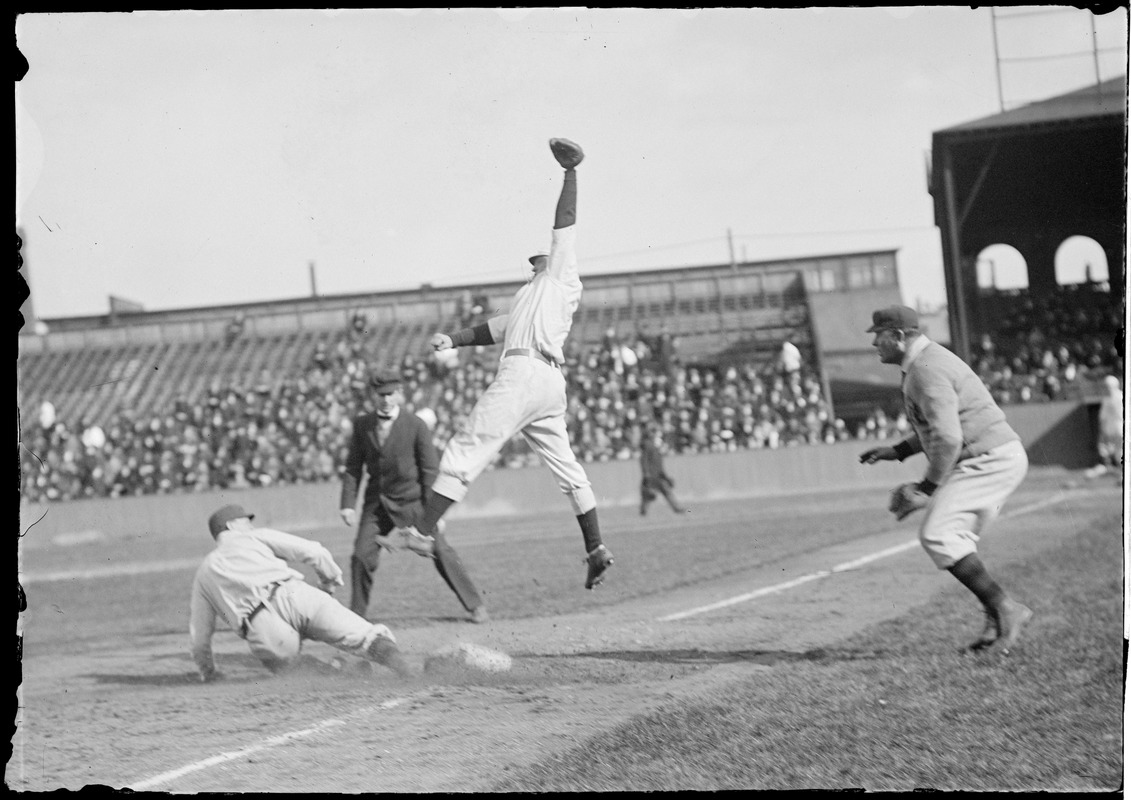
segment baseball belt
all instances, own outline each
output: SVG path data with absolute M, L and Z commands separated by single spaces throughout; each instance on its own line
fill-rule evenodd
M 274 597 L 278 589 L 282 584 L 282 582 L 277 582 L 272 584 L 268 592 L 266 599 L 257 604 L 245 619 L 241 625 L 241 637 L 246 639 L 248 630 L 251 623 L 257 614 L 265 609 L 267 605 Z
M 503 357 L 518 356 L 532 357 L 545 363 L 553 367 L 559 366 L 539 350 L 531 348 L 513 348 L 507 350 L 503 353 Z

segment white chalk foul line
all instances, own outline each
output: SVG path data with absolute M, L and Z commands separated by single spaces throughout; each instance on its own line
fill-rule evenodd
M 194 569 L 201 563 L 201 558 L 150 562 L 130 562 L 110 565 L 103 567 L 95 567 L 78 570 L 67 570 L 51 572 L 21 573 L 19 579 L 23 585 L 55 581 L 82 580 L 142 575 L 171 571 Z
M 372 707 L 359 710 L 341 719 L 329 719 L 318 723 L 312 727 L 287 733 L 267 739 L 259 743 L 237 751 L 227 752 L 142 780 L 127 787 L 135 791 L 144 791 L 172 781 L 191 773 L 240 758 L 319 733 L 328 729 L 346 724 L 348 719 L 379 709 L 392 708 L 405 702 L 407 698 L 396 698 Z
M 900 544 L 834 566 L 829 569 L 815 571 L 787 581 L 735 596 L 706 605 L 660 617 L 656 621 L 663 622 L 680 620 L 750 601 L 765 596 L 782 592 L 800 585 L 841 572 L 852 570 L 871 562 L 894 555 L 920 545 L 916 538 Z M 1036 511 L 1059 502 L 1066 497 L 1067 493 L 1062 492 L 1045 499 L 1020 507 L 1002 515 L 1006 519 Z

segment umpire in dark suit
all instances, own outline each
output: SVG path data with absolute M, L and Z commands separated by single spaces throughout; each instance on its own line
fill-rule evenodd
M 424 421 L 403 409 L 404 395 L 400 377 L 394 373 L 378 373 L 370 381 L 375 411 L 354 418 L 352 435 L 345 465 L 339 510 L 344 522 L 352 527 L 356 520 L 355 508 L 363 471 L 368 476 L 354 550 L 350 560 L 351 584 L 350 609 L 364 617 L 368 608 L 374 575 L 379 564 L 382 542 L 394 529 L 416 525 L 423 508 L 423 503 L 437 475 L 438 453 L 432 441 L 430 430 Z M 488 618 L 485 605 L 455 550 L 448 544 L 441 532 L 435 532 L 432 554 L 437 570 L 475 622 L 486 622 Z

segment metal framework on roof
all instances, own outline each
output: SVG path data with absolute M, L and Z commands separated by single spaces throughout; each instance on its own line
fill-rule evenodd
M 1091 237 L 1104 248 L 1114 289 L 1125 265 L 1127 105 L 1127 83 L 1124 75 L 1077 91 L 934 132 L 928 188 L 934 200 L 935 225 L 940 229 L 953 348 L 963 359 L 969 359 L 972 334 L 968 313 L 977 289 L 976 258 L 985 247 L 999 243 L 1011 244 L 1026 258 L 1031 294 L 1040 295 L 1057 289 L 1054 261 L 1057 247 L 1073 234 Z

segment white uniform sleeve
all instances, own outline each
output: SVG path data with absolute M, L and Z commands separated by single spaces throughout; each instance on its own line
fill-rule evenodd
M 559 281 L 566 283 L 573 283 L 579 279 L 575 247 L 575 225 L 552 230 L 552 241 L 547 270 L 547 274 Z
M 340 585 L 343 581 L 343 573 L 328 550 L 317 542 L 279 531 L 268 529 L 256 529 L 253 533 L 262 541 L 278 556 L 288 561 L 298 561 L 311 566 L 322 581 L 335 583 Z
M 506 313 L 488 319 L 487 323 L 493 339 L 496 343 L 504 343 L 509 317 Z
M 211 644 L 216 622 L 216 612 L 206 597 L 199 580 L 195 579 L 192 588 L 190 615 L 190 643 L 192 656 L 203 678 L 210 678 L 215 671 L 215 667 Z

